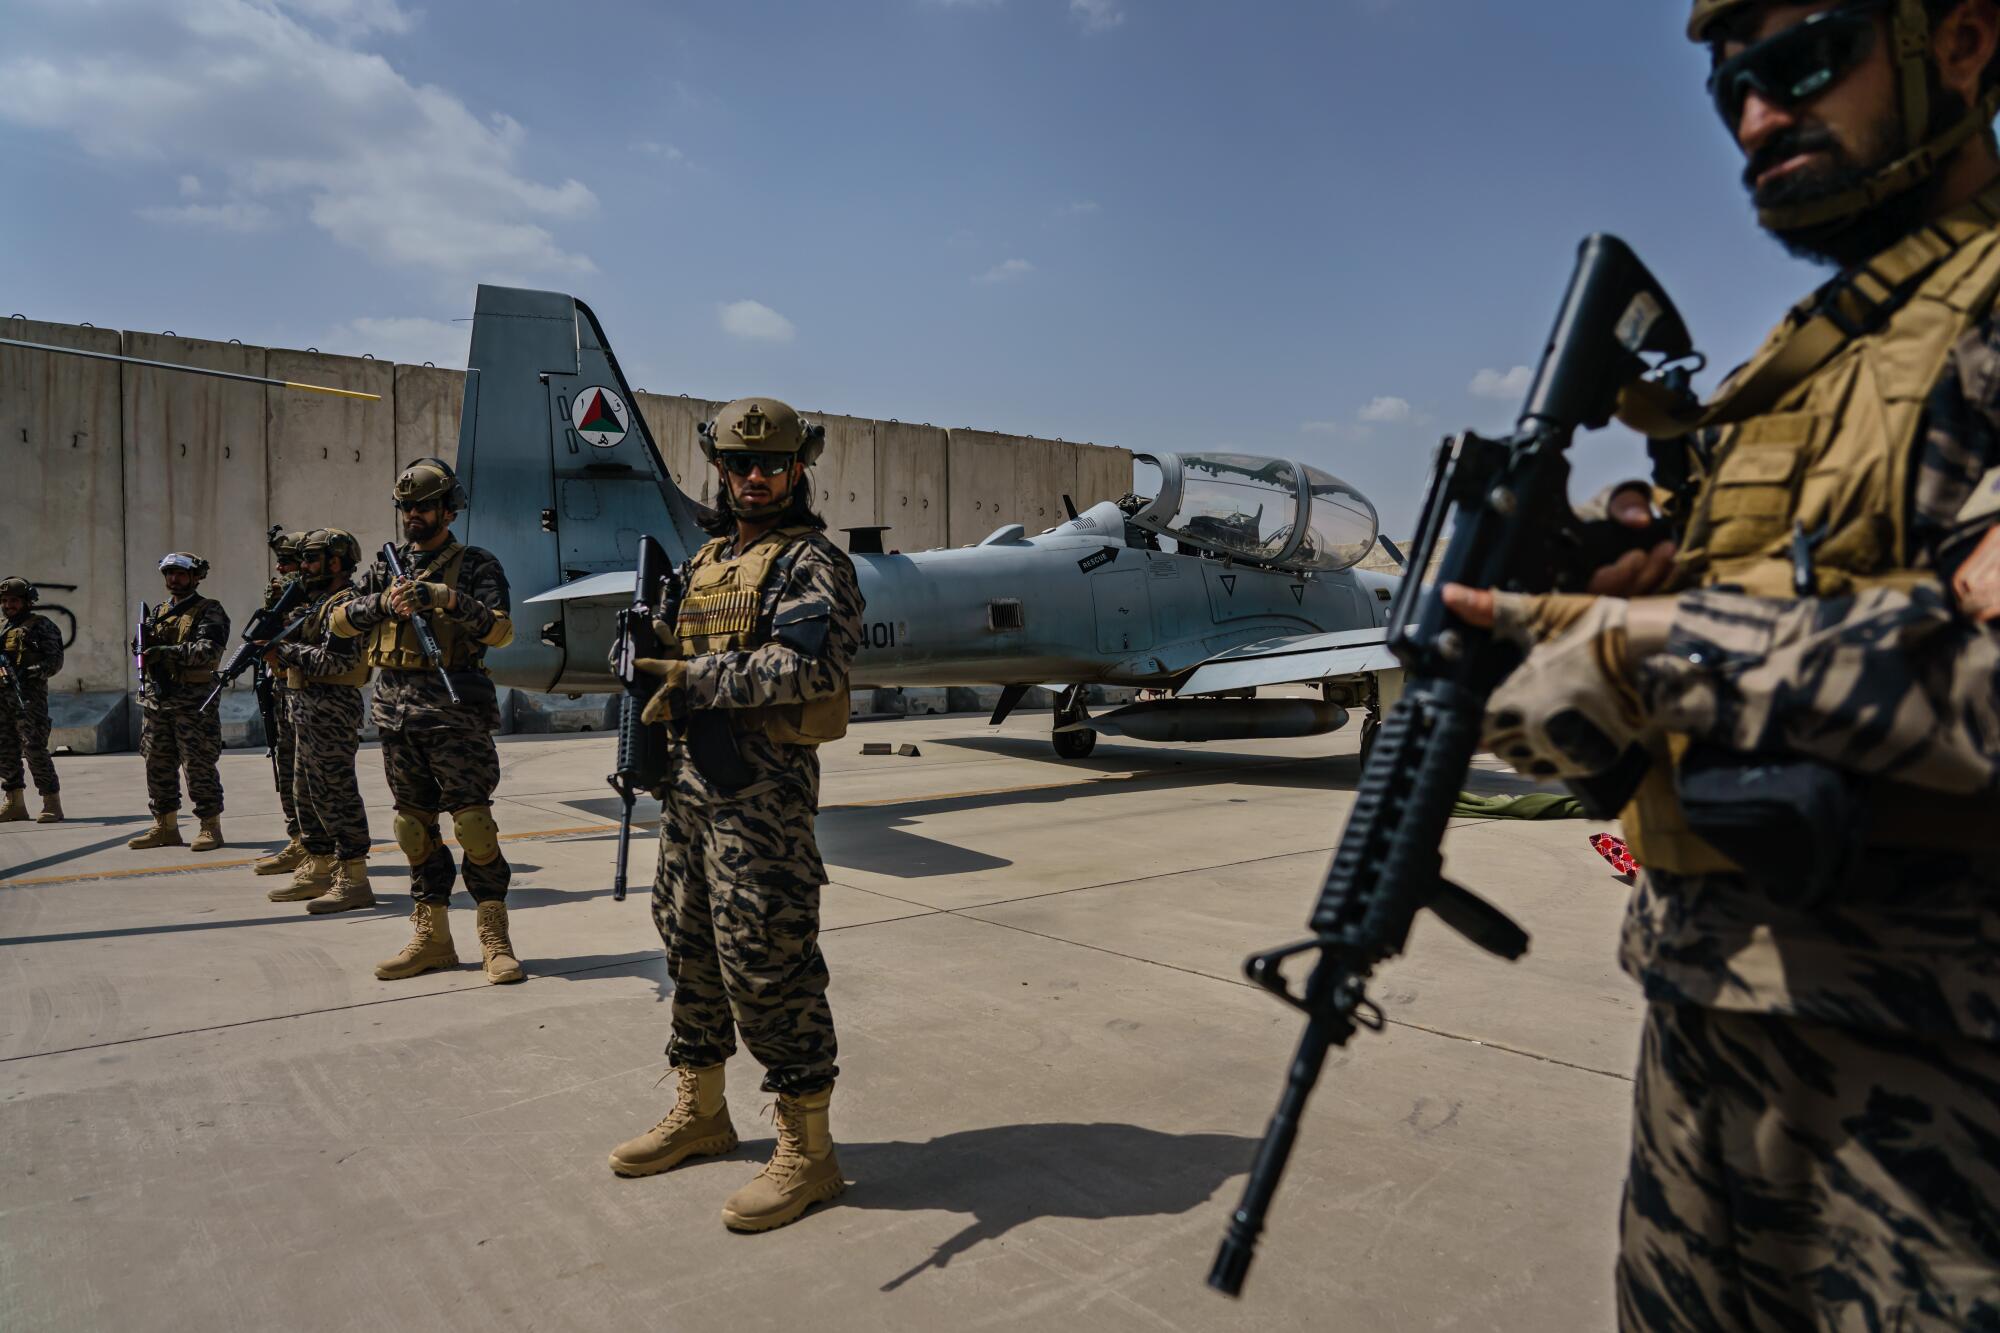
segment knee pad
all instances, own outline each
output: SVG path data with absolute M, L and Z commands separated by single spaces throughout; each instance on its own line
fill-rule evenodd
M 437 847 L 432 830 L 435 816 L 432 812 L 405 811 L 398 809 L 392 825 L 396 841 L 412 867 L 421 865 Z
M 488 806 L 475 806 L 453 812 L 454 833 L 468 861 L 478 864 L 489 863 L 499 856 L 498 829 Z

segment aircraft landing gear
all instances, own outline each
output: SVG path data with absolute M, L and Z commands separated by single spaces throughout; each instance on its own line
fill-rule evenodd
M 1383 707 L 1378 675 L 1371 675 L 1368 679 L 1368 687 L 1360 739 L 1359 766 L 1365 771 L 1382 723 Z
M 1085 728 L 1072 731 L 1060 731 L 1052 734 L 1052 742 L 1057 756 L 1066 759 L 1083 759 L 1093 752 L 1097 736 L 1094 730 Z
M 1066 759 L 1081 759 L 1091 755 L 1097 739 L 1097 731 L 1088 727 L 1078 727 L 1068 730 L 1063 729 L 1074 723 L 1088 721 L 1088 714 L 1085 704 L 1085 686 L 1074 685 L 1058 696 L 1052 722 L 1052 744 L 1058 757 Z

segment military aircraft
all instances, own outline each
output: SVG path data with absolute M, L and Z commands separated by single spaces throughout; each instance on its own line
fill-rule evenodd
M 1051 740 L 1063 758 L 1089 755 L 1098 733 L 1183 742 L 1317 735 L 1343 726 L 1353 708 L 1365 710 L 1364 745 L 1400 677 L 1382 631 L 1396 577 L 1354 569 L 1378 541 L 1376 511 L 1363 495 L 1334 476 L 1294 461 L 1223 453 L 1138 455 L 1159 480 L 1153 494 L 1096 502 L 1051 530 L 1030 537 L 1018 523 L 1000 527 L 973 546 L 906 553 L 885 550 L 880 527 L 847 531 L 867 614 L 852 676 L 855 687 L 966 685 L 1003 687 L 991 719 L 998 725 L 1033 686 L 1058 688 Z M 677 563 L 704 542 L 694 504 L 666 468 L 595 314 L 566 294 L 481 285 L 473 324 L 457 468 L 476 502 L 464 519 L 463 539 L 496 552 L 517 588 L 548 587 L 524 601 L 550 618 L 523 613 L 516 641 L 487 659 L 498 682 L 537 691 L 608 692 L 617 687 L 605 661 L 617 613 L 630 605 L 638 536 L 650 532 Z M 1092 717 L 1084 687 L 1094 683 L 1139 687 L 1163 694 Z M 1321 698 L 1254 698 L 1257 685 L 1317 683 Z

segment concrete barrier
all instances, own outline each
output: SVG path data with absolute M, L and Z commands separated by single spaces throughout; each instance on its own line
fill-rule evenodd
M 138 725 L 136 711 L 128 695 L 122 690 L 59 694 L 50 696 L 51 750 L 76 754 L 95 754 L 121 752 L 138 747 Z
M 1116 501 L 1133 490 L 1133 471 L 1131 451 L 1120 448 L 1083 444 L 1076 449 L 1077 489 L 1074 497 L 1079 511 L 1103 500 Z
M 875 485 L 876 470 L 875 421 L 844 416 L 807 413 L 808 417 L 823 422 L 827 433 L 824 453 L 810 475 L 815 489 L 814 502 L 836 543 L 845 548 L 844 528 L 878 524 Z
M 266 529 L 274 521 L 303 527 L 305 515 L 272 518 L 268 502 L 264 387 L 125 364 L 122 371 L 124 519 L 127 607 L 114 634 L 125 664 L 128 690 L 138 687 L 122 649 L 138 600 L 156 603 L 166 595 L 157 562 L 169 550 L 191 550 L 209 560 L 212 572 L 200 590 L 229 610 L 233 636 L 251 609 L 260 605 L 274 567 L 266 546 Z M 124 353 L 135 357 L 263 376 L 268 362 L 264 348 L 126 331 Z
M 670 476 L 683 491 L 700 504 L 713 505 L 714 474 L 699 447 L 697 429 L 699 423 L 712 419 L 722 403 L 683 395 L 670 396 L 640 392 L 635 394 L 641 415 L 653 437 Z
M 947 499 L 949 476 L 948 433 L 939 427 L 878 421 L 875 434 L 876 454 L 877 523 L 888 525 L 886 548 L 908 552 L 947 546 L 949 537 Z
M 438 457 L 455 467 L 463 405 L 465 372 L 428 366 L 396 365 L 393 395 L 395 470 L 398 474 L 418 457 Z
M 287 528 L 341 527 L 358 537 L 365 559 L 386 541 L 398 537 L 392 493 L 397 468 L 396 445 L 395 368 L 392 363 L 363 358 L 274 350 L 269 353 L 268 374 L 274 378 L 378 394 L 382 401 L 372 402 L 296 390 L 268 388 L 267 447 L 271 522 L 283 522 Z
M 1010 491 L 1012 515 L 1003 514 L 1006 520 L 1022 523 L 1028 536 L 1044 532 L 1066 520 L 1065 496 L 1075 502 L 1077 489 L 1077 446 L 1061 441 L 1022 436 L 1013 443 L 1014 473 Z
M 27 503 L 10 503 L 8 519 L 0 528 L 0 575 L 79 585 L 74 592 L 45 590 L 42 601 L 67 606 L 75 618 L 76 640 L 66 651 L 63 670 L 51 679 L 52 692 L 123 690 L 128 674 L 120 626 L 134 611 L 127 606 L 124 537 L 123 424 L 118 363 L 0 347 L 0 442 L 8 492 Z M 122 343 L 117 331 L 20 320 L 0 322 L 4 337 L 117 354 Z M 67 632 L 67 619 L 52 617 Z M 145 587 L 158 588 L 157 576 Z

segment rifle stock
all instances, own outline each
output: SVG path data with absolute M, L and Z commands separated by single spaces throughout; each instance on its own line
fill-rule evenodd
M 1565 453 L 1576 430 L 1605 425 L 1626 385 L 1693 353 L 1685 327 L 1659 284 L 1621 241 L 1600 234 L 1586 239 L 1515 431 L 1503 441 L 1464 434 L 1441 447 L 1406 575 L 1391 607 L 1387 638 L 1409 675 L 1406 689 L 1384 718 L 1341 839 L 1309 919 L 1311 938 L 1246 959 L 1246 976 L 1309 1017 L 1287 1080 L 1207 1282 L 1232 1297 L 1238 1295 L 1327 1051 L 1383 1020 L 1365 990 L 1374 967 L 1402 952 L 1417 911 L 1426 907 L 1483 949 L 1512 961 L 1527 951 L 1527 933 L 1496 908 L 1442 877 L 1441 839 L 1478 743 L 1486 700 L 1519 659 L 1514 648 L 1449 613 L 1441 597 L 1443 583 L 1537 593 L 1555 587 L 1564 572 L 1566 534 L 1573 531 Z M 1296 993 L 1281 966 L 1303 955 L 1315 956 L 1309 975 Z M 1645 756 L 1628 754 L 1616 781 L 1635 781 Z M 1445 534 L 1450 537 L 1434 581 L 1420 582 Z
M 411 612 L 409 620 L 418 638 L 420 649 L 428 665 L 438 672 L 452 703 L 457 704 L 461 701 L 450 675 L 443 665 L 441 649 L 426 615 L 421 612 Z M 384 543 L 379 555 L 395 580 L 403 580 L 408 578 L 392 543 Z

